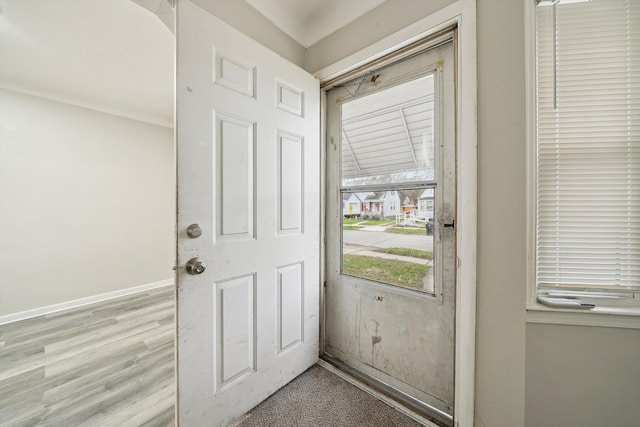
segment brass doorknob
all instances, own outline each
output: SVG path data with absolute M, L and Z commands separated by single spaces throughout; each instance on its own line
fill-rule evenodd
M 188 261 L 187 262 L 185 266 L 187 273 L 193 275 L 197 275 L 202 273 L 206 270 L 206 266 L 202 259 L 198 257 L 194 257 Z

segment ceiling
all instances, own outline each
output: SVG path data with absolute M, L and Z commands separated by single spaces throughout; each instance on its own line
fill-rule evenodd
M 387 0 L 244 0 L 302 46 L 306 48 L 312 45 L 350 23 L 367 12 L 377 7 Z
M 166 0 L 0 0 L 0 87 L 164 126 L 173 126 L 174 84 L 174 37 L 168 26 L 173 19 L 171 8 Z M 251 6 L 304 47 L 308 47 L 346 25 L 386 0 L 244 0 Z
M 0 86 L 10 89 L 165 126 L 173 126 L 173 80 L 174 36 L 158 17 L 130 0 L 57 0 L 53 1 L 31 0 L 0 0 Z

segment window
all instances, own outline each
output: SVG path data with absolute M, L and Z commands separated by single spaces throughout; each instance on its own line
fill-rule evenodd
M 433 202 L 433 200 L 427 200 L 426 203 L 426 210 L 429 211 L 433 211 L 434 207 Z
M 535 165 L 535 283 L 538 302 L 556 307 L 588 309 L 619 304 L 639 305 L 640 293 L 640 2 L 633 0 L 550 1 L 538 0 L 536 10 L 536 134 Z
M 416 200 L 430 186 L 435 187 L 434 121 L 435 73 L 424 70 L 422 75 L 414 76 L 409 80 L 341 99 L 339 113 L 342 137 L 341 142 L 341 156 L 340 191 L 344 199 L 356 195 L 362 200 L 375 201 L 369 220 L 353 224 L 347 220 L 342 222 L 342 250 L 341 271 L 343 275 L 429 294 L 435 294 L 433 233 L 428 236 L 425 218 L 410 212 L 401 212 L 401 200 Z M 362 86 L 362 77 L 347 87 L 351 90 Z M 429 188 L 430 193 L 433 198 L 433 188 Z

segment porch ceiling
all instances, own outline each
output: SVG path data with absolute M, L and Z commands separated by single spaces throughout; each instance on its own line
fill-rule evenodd
M 424 77 L 342 103 L 342 143 L 343 175 L 345 179 L 384 175 L 391 176 L 396 175 L 396 179 L 412 180 L 412 174 L 417 179 L 433 179 L 434 154 L 433 135 L 434 109 L 433 76 Z

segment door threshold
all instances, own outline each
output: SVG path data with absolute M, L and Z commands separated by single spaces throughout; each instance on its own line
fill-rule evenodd
M 381 400 L 418 422 L 429 427 L 450 427 L 454 425 L 452 416 L 419 400 L 414 398 L 391 386 L 325 353 L 321 355 L 318 364 L 339 376 L 357 387 Z

